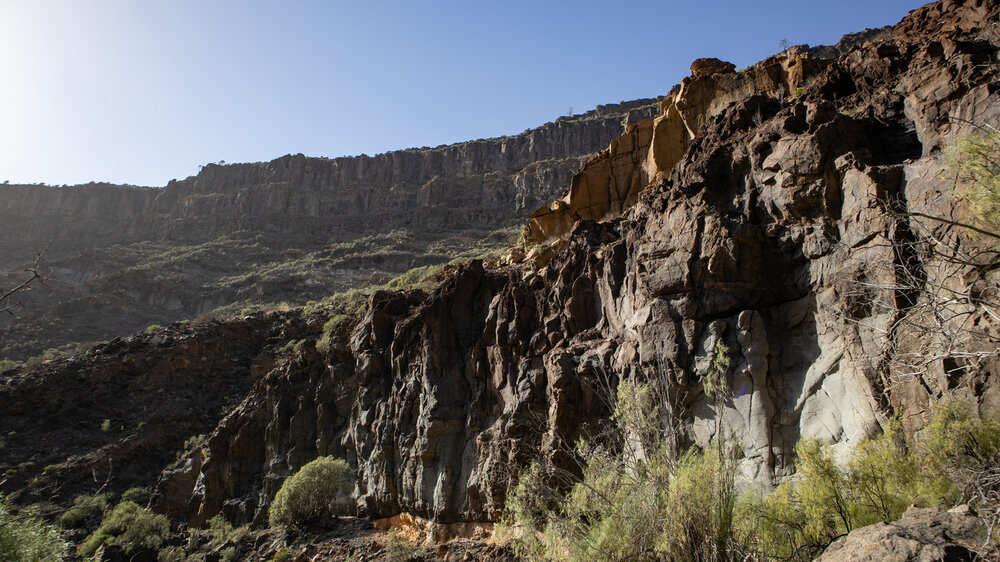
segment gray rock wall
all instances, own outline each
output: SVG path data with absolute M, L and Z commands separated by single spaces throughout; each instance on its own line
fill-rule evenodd
M 937 288 L 953 282 L 955 294 L 996 283 L 973 265 L 958 268 L 944 254 L 921 252 L 913 242 L 989 250 L 963 229 L 899 211 L 948 216 L 962 213 L 961 201 L 941 178 L 946 166 L 939 147 L 964 134 L 955 123 L 925 117 L 966 111 L 971 120 L 989 119 L 998 100 L 975 102 L 998 71 L 974 64 L 984 52 L 997 53 L 995 43 L 954 42 L 951 57 L 933 55 L 950 34 L 967 32 L 972 12 L 992 19 L 998 11 L 994 4 L 961 6 L 928 20 L 927 9 L 910 16 L 924 26 L 887 42 L 866 45 L 833 62 L 795 101 L 784 105 L 758 95 L 741 100 L 707 121 L 669 177 L 650 186 L 622 218 L 600 223 L 580 221 L 569 237 L 554 244 L 551 260 L 485 267 L 478 261 L 454 271 L 434 293 L 377 293 L 362 318 L 343 324 L 330 349 L 302 354 L 270 375 L 218 428 L 203 467 L 163 478 L 158 508 L 199 525 L 221 509 L 231 521 L 264 521 L 267 504 L 283 480 L 316 455 L 335 454 L 356 466 L 358 511 L 380 517 L 405 512 L 441 522 L 489 520 L 497 517 L 512 474 L 530 458 L 566 455 L 564 447 L 600 425 L 610 413 L 599 389 L 623 379 L 665 382 L 678 428 L 675 437 L 681 445 L 706 445 L 721 431 L 735 439 L 746 455 L 741 467 L 748 478 L 766 487 L 794 473 L 793 448 L 799 437 L 813 437 L 833 443 L 839 455 L 879 430 L 889 416 L 900 413 L 909 432 L 918 430 L 930 404 L 944 396 L 960 396 L 987 412 L 1000 409 L 996 354 L 999 332 L 988 310 L 972 301 L 962 304 L 962 315 L 936 332 L 918 331 L 925 304 L 941 297 Z M 718 402 L 705 394 L 703 380 L 720 345 L 732 359 L 723 377 L 727 391 Z M 962 350 L 991 356 L 993 360 L 964 364 L 959 377 L 948 366 L 949 333 L 962 335 Z M 927 360 L 919 374 L 908 372 L 901 350 L 918 349 Z M 881 142 L 900 131 L 920 149 Z M 905 87 L 948 75 L 964 77 L 926 88 Z M 187 493 L 176 493 L 175 481 L 196 482 Z M 956 329 L 966 321 L 982 328 L 973 333 Z

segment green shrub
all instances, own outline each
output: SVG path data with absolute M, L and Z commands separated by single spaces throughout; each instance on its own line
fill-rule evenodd
M 994 548 L 1000 545 L 1000 420 L 979 418 L 972 415 L 969 407 L 956 400 L 944 404 L 935 409 L 920 456 L 920 461 L 926 473 L 920 490 L 925 498 L 942 498 L 944 502 L 955 503 L 959 501 L 969 504 L 980 516 L 984 523 L 992 532 L 990 539 Z
M 170 546 L 159 551 L 157 555 L 157 562 L 186 562 L 188 558 L 183 548 L 176 546 Z
M 1000 228 L 1000 132 L 993 130 L 985 130 L 980 134 L 976 134 L 960 140 L 947 151 L 948 164 L 960 181 L 965 182 L 968 188 L 965 198 L 973 215 L 973 219 L 982 227 L 993 230 Z
M 220 512 L 209 520 L 209 530 L 213 537 L 213 542 L 220 544 L 227 542 L 231 538 L 249 529 L 248 525 L 235 528 Z
M 220 513 L 209 519 L 209 529 L 217 541 L 221 538 L 220 542 L 225 542 L 233 532 L 232 524 Z
M 346 318 L 346 315 L 338 314 L 328 319 L 324 324 L 321 337 L 316 341 L 316 348 L 321 351 L 325 351 L 329 347 L 332 340 L 333 332 L 334 329 L 339 322 Z
M 394 278 L 386 284 L 386 288 L 393 290 L 400 290 L 420 287 L 428 285 L 431 279 L 444 268 L 445 264 L 439 264 L 437 265 L 430 265 L 413 268 Z
M 200 529 L 196 528 L 188 528 L 188 537 L 186 546 L 187 550 L 196 550 L 201 543 L 202 536 L 208 533 Z
M 541 542 L 539 533 L 546 528 L 551 515 L 556 515 L 564 498 L 560 491 L 548 482 L 541 463 L 534 462 L 519 474 L 516 483 L 508 492 L 504 512 L 497 524 L 495 535 L 508 542 L 517 557 L 525 559 L 534 559 L 544 557 L 545 545 Z
M 979 466 L 990 462 L 1000 450 L 1000 420 L 992 419 L 984 419 L 972 416 L 969 407 L 960 401 L 954 400 L 938 404 L 926 429 L 927 435 L 923 442 L 924 459 L 937 470 L 947 472 L 958 468 Z
M 831 542 L 855 529 L 882 521 L 895 521 L 910 504 L 937 505 L 919 493 L 921 477 L 915 456 L 902 442 L 898 422 L 893 424 L 880 436 L 859 445 L 846 466 L 839 466 L 834 459 L 830 448 L 813 439 L 803 439 L 796 447 L 797 479 L 781 484 L 770 497 L 748 497 L 747 503 L 754 505 L 745 509 L 745 518 L 740 524 L 749 532 L 756 532 L 760 550 L 768 557 L 797 560 L 809 560 L 819 555 Z
M 321 302 L 334 310 L 338 310 L 347 315 L 355 315 L 360 313 L 366 306 L 368 297 L 375 291 L 384 287 L 376 286 L 372 286 L 361 289 L 350 289 L 343 292 L 339 292 L 324 298 Z
M 107 508 L 109 503 L 108 498 L 108 494 L 100 494 L 94 495 L 82 494 L 74 498 L 73 507 L 61 514 L 58 520 L 61 525 L 66 528 L 79 528 L 84 527 L 92 521 L 96 521 L 104 512 Z
M 736 487 L 737 455 L 735 447 L 724 440 L 720 440 L 703 452 L 693 448 L 684 454 L 670 477 L 668 495 L 666 499 L 665 528 L 658 534 L 656 550 L 659 556 L 671 559 L 709 560 L 720 557 L 725 559 L 736 543 L 740 543 L 735 532 L 734 523 L 738 495 Z
M 769 497 L 751 497 L 750 502 L 760 502 L 740 511 L 751 516 L 759 513 L 759 519 L 740 522 L 744 529 L 757 533 L 758 542 L 766 557 L 795 560 L 811 560 L 835 539 L 851 529 L 851 510 L 846 501 L 846 479 L 834 460 L 830 449 L 814 439 L 804 439 L 796 447 L 796 464 L 798 481 L 782 483 Z
M 122 501 L 104 519 L 99 528 L 78 547 L 78 553 L 84 558 L 92 556 L 101 545 L 113 545 L 121 547 L 126 554 L 133 554 L 146 550 L 157 551 L 168 536 L 170 528 L 169 520 L 164 515 L 154 514 L 131 501 Z
M 55 526 L 47 523 L 37 516 L 29 512 L 13 513 L 6 499 L 0 495 L 0 560 L 35 562 L 44 562 L 61 559 L 66 550 L 67 545 L 62 539 L 59 529 Z
M 899 421 L 892 422 L 881 436 L 858 444 L 846 466 L 837 466 L 829 447 L 814 440 L 805 439 L 796 446 L 797 479 L 783 484 L 769 497 L 747 496 L 744 519 L 740 523 L 745 532 L 756 535 L 760 550 L 767 557 L 795 560 L 808 560 L 818 555 L 833 541 L 854 529 L 878 522 L 897 520 L 909 505 L 948 508 L 963 500 L 982 513 L 1000 513 L 996 495 L 995 472 L 1000 456 L 1000 421 L 975 418 L 962 403 L 946 401 L 938 404 L 920 439 L 905 441 Z M 983 486 L 984 481 L 994 483 L 992 488 Z
M 704 392 L 710 397 L 714 399 L 718 399 L 728 391 L 725 375 L 728 373 L 731 361 L 729 349 L 721 337 L 716 341 L 713 351 L 712 361 L 709 369 L 702 380 Z
M 207 456 L 207 453 L 204 449 L 207 442 L 207 437 L 203 434 L 198 434 L 190 437 L 185 441 L 182 449 L 178 452 L 175 460 L 179 462 L 181 461 L 194 451 L 202 450 L 203 454 Z
M 613 418 L 615 441 L 583 440 L 575 450 L 582 467 L 580 475 L 538 461 L 523 471 L 509 491 L 505 510 L 497 528 L 498 539 L 507 539 L 518 556 L 534 559 L 601 560 L 618 559 L 718 560 L 749 559 L 813 560 L 833 541 L 862 526 L 898 519 L 909 505 L 949 508 L 959 502 L 969 503 L 991 529 L 1000 527 L 1000 432 L 1000 421 L 978 419 L 961 402 L 940 402 L 920 437 L 906 438 L 897 419 L 888 424 L 881 436 L 859 443 L 845 466 L 837 464 L 830 446 L 813 439 L 802 439 L 795 448 L 797 474 L 766 497 L 753 487 L 740 494 L 737 447 L 719 438 L 703 452 L 693 447 L 673 462 L 658 405 L 664 403 L 648 386 L 623 383 L 619 386 Z M 720 374 L 728 370 L 728 356 L 716 349 L 714 353 Z M 722 382 L 716 391 L 726 392 Z
M 861 442 L 856 448 L 846 468 L 848 483 L 852 499 L 860 507 L 855 517 L 857 527 L 880 522 L 897 520 L 911 503 L 926 507 L 935 503 L 921 491 L 921 481 L 918 463 L 914 461 L 912 452 L 906 445 L 899 420 L 892 420 L 881 436 Z
M 125 502 L 127 501 L 135 503 L 141 506 L 145 506 L 149 503 L 150 495 L 150 489 L 143 487 L 133 487 L 126 490 L 121 496 L 120 501 Z
M 726 557 L 735 539 L 733 525 L 736 502 L 736 450 L 722 439 L 705 451 L 689 450 L 676 463 L 663 433 L 659 400 L 649 386 L 621 383 L 618 388 L 613 419 L 618 438 L 603 444 L 591 439 L 578 445 L 576 453 L 583 461 L 582 476 L 578 478 L 556 468 L 536 463 L 523 473 L 510 491 L 498 534 L 512 539 L 511 546 L 520 557 L 579 560 L 642 559 L 710 559 L 716 555 Z
M 278 351 L 278 355 L 283 355 L 290 354 L 294 352 L 299 351 L 303 348 L 304 342 L 307 340 L 299 340 L 293 339 L 286 342 Z
M 292 528 L 297 528 L 307 523 L 317 520 L 326 515 L 333 515 L 332 506 L 334 501 L 350 493 L 353 485 L 350 466 L 343 460 L 330 457 L 320 457 L 303 466 L 300 470 L 285 481 L 276 495 L 269 511 L 269 520 L 271 525 Z
M 324 310 L 325 306 L 317 301 L 313 300 L 310 300 L 303 306 L 302 311 L 303 316 L 311 316 L 322 313 Z

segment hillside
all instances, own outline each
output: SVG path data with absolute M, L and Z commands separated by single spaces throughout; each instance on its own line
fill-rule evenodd
M 265 163 L 204 166 L 198 175 L 157 188 L 95 184 L 63 187 L 0 185 L 0 235 L 6 243 L 0 250 L 0 286 L 12 284 L 37 252 L 46 251 L 41 267 L 47 283 L 24 295 L 23 319 L 14 326 L 7 317 L 0 319 L 0 359 L 24 360 L 47 349 L 105 340 L 158 324 L 193 318 L 223 306 L 238 311 L 248 306 L 289 302 L 300 305 L 340 291 L 381 284 L 412 268 L 445 263 L 456 258 L 486 254 L 512 241 L 528 213 L 560 193 L 583 161 L 621 133 L 623 121 L 638 121 L 656 113 L 656 99 L 606 105 L 508 137 L 366 156 L 329 159 L 287 156 Z
M 223 546 L 242 559 L 392 558 L 393 535 L 371 530 L 400 529 L 434 549 L 402 558 L 512 559 L 520 551 L 486 542 L 533 462 L 566 490 L 606 458 L 633 453 L 624 477 L 650 476 L 660 455 L 673 472 L 651 495 L 673 488 L 690 450 L 705 457 L 731 443 L 730 483 L 763 496 L 809 478 L 808 446 L 843 465 L 868 442 L 893 447 L 884 462 L 915 453 L 920 436 L 934 435 L 935 412 L 958 400 L 975 420 L 1000 416 L 1000 285 L 996 233 L 976 203 L 982 181 L 962 171 L 960 146 L 986 132 L 1000 124 L 1000 2 L 943 0 L 913 11 L 890 30 L 858 35 L 836 52 L 794 47 L 742 71 L 714 58 L 693 61 L 691 74 L 659 101 L 655 115 L 633 121 L 581 164 L 554 197 L 540 194 L 518 240 L 492 256 L 448 265 L 429 280 L 409 287 L 328 298 L 310 306 L 181 323 L 116 339 L 70 357 L 7 371 L 0 379 L 3 489 L 15 502 L 67 505 L 80 493 L 148 486 L 148 510 L 170 518 L 170 544 L 186 554 L 220 558 Z M 983 500 L 976 514 L 966 492 L 936 496 L 931 506 L 906 489 L 893 497 L 892 518 L 844 509 L 820 522 L 827 532 L 785 559 L 836 559 L 938 560 L 996 556 L 996 537 L 982 525 L 1000 505 Z M 270 511 L 280 487 L 313 460 L 329 455 L 346 461 L 352 485 L 338 518 L 289 531 L 272 528 Z M 740 536 L 704 539 L 716 559 L 779 559 L 762 526 Z M 535 524 L 515 539 L 527 541 L 563 515 L 591 531 L 602 515 L 596 508 L 555 508 L 533 503 Z M 985 496 L 999 492 L 1000 429 L 989 423 L 973 449 L 987 451 Z M 240 209 L 271 209 L 236 197 L 191 204 L 219 225 L 239 218 Z M 199 543 L 199 533 L 219 516 L 243 530 L 210 547 Z M 716 515 L 696 503 L 656 505 L 658 517 L 687 512 L 701 525 Z M 403 219 L 410 207 L 374 204 L 355 194 L 349 208 Z M 612 541 L 638 525 L 657 525 L 657 517 L 630 514 L 599 538 Z M 623 422 L 622 398 L 650 405 L 633 425 Z M 684 559 L 659 542 L 635 557 Z M 568 530 L 566 542 L 550 545 L 546 555 L 560 559 L 579 539 Z M 316 225 L 333 209 L 299 199 L 284 209 L 317 209 Z M 611 477 L 575 498 L 612 494 Z M 896 481 L 876 470 L 874 496 Z M 818 480 L 834 481 L 843 474 L 833 467 Z M 94 520 L 72 539 L 77 542 L 97 527 Z M 917 465 L 947 466 L 928 454 Z M 231 168 L 251 178 L 257 165 Z M 590 551 L 597 558 L 621 558 L 606 551 Z M 651 422 L 656 444 L 643 440 Z M 854 499 L 832 495 L 838 508 Z M 484 217 L 463 210 L 471 225 Z M 205 179 L 228 168 L 208 167 Z

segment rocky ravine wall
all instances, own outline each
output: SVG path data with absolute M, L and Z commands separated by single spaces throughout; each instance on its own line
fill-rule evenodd
M 247 399 L 220 424 L 208 442 L 207 457 L 193 456 L 186 466 L 163 473 L 155 507 L 197 525 L 221 511 L 233 522 L 265 522 L 267 505 L 283 479 L 317 455 L 338 455 L 357 468 L 358 511 L 378 518 L 404 512 L 443 523 L 492 520 L 501 508 L 510 472 L 535 454 L 551 454 L 609 413 L 593 390 L 603 378 L 666 379 L 676 402 L 682 442 L 704 445 L 714 436 L 717 418 L 746 452 L 743 471 L 764 486 L 793 472 L 792 447 L 803 435 L 832 441 L 841 453 L 877 430 L 892 413 L 903 413 L 909 430 L 919 428 L 928 405 L 945 394 L 962 396 L 986 411 L 1000 409 L 996 326 L 975 299 L 960 304 L 982 330 L 963 345 L 993 358 L 965 368 L 957 379 L 941 359 L 929 362 L 920 376 L 902 376 L 888 354 L 895 344 L 940 351 L 942 343 L 901 323 L 932 295 L 933 282 L 948 269 L 938 253 L 909 254 L 897 243 L 930 234 L 946 244 L 983 245 L 944 223 L 892 214 L 899 209 L 942 216 L 960 216 L 954 184 L 942 181 L 942 147 L 968 131 L 958 119 L 997 124 L 997 42 L 978 28 L 998 17 L 998 3 L 949 1 L 928 5 L 905 18 L 887 39 L 857 47 L 809 72 L 794 100 L 750 88 L 719 104 L 703 97 L 697 112 L 670 124 L 681 96 L 705 80 L 742 83 L 750 79 L 728 74 L 691 77 L 653 122 L 636 126 L 590 163 L 610 158 L 616 179 L 638 177 L 617 194 L 624 213 L 600 223 L 578 219 L 539 270 L 529 263 L 463 265 L 432 293 L 376 293 L 362 319 L 342 322 L 328 350 L 305 350 L 258 382 Z M 700 385 L 718 341 L 729 349 L 733 362 L 725 377 L 731 395 L 717 409 Z M 688 136 L 675 165 L 649 173 L 657 122 Z M 995 290 L 995 280 L 970 266 L 942 281 Z M 914 274 L 927 283 L 911 289 L 898 287 L 900 278 Z M 567 230 L 538 228 L 549 237 Z M 632 152 L 623 164 L 611 155 Z M 891 310 L 875 307 L 876 302 L 895 303 Z

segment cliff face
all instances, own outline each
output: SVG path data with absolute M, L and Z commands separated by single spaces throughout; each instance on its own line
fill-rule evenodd
M 161 473 L 153 508 L 198 526 L 220 511 L 233 523 L 265 522 L 268 504 L 284 479 L 319 454 L 343 457 L 357 470 L 357 511 L 377 518 L 406 513 L 443 523 L 493 520 L 500 511 L 512 473 L 537 455 L 558 455 L 610 415 L 604 391 L 621 380 L 658 381 L 668 389 L 680 445 L 707 445 L 720 429 L 737 440 L 745 456 L 741 469 L 764 487 L 793 473 L 793 446 L 801 436 L 828 440 L 842 454 L 898 413 L 910 432 L 920 429 L 929 405 L 947 395 L 964 398 L 984 412 L 1000 411 L 998 303 L 992 240 L 973 237 L 950 217 L 967 217 L 962 195 L 967 186 L 951 178 L 943 149 L 976 129 L 968 123 L 999 123 L 997 2 L 945 1 L 914 11 L 891 31 L 829 60 L 812 60 L 807 53 L 787 54 L 758 67 L 791 83 L 734 73 L 726 66 L 704 60 L 651 120 L 637 122 L 586 165 L 563 198 L 563 218 L 543 224 L 559 205 L 534 216 L 528 228 L 536 247 L 448 269 L 433 291 L 375 292 L 360 315 L 336 319 L 329 339 L 315 345 L 322 319 L 310 318 L 293 337 L 304 339 L 252 383 L 244 399 L 219 422 L 204 446 Z M 708 398 L 703 383 L 720 348 L 730 355 L 722 401 Z M 30 456 L 26 449 L 3 464 L 35 472 L 55 454 Z M 661 131 L 675 131 L 677 152 L 665 160 L 656 155 Z M 38 372 L 9 373 L 3 388 L 15 392 Z M 0 425 L 32 423 L 29 409 L 0 415 Z M 785 75 L 791 66 L 809 68 L 799 83 Z M 762 84 L 797 85 L 792 98 Z M 67 374 L 80 367 L 67 360 L 50 370 Z M 126 358 L 109 359 L 107 370 L 127 369 Z
M 0 250 L 0 280 L 14 278 L 35 252 L 48 248 L 44 264 L 49 283 L 27 298 L 24 322 L 15 330 L 3 319 L 1 357 L 21 358 L 72 341 L 96 340 L 198 314 L 241 299 L 265 302 L 314 300 L 373 279 L 385 280 L 414 266 L 447 261 L 471 245 L 460 240 L 441 250 L 436 243 L 458 237 L 473 241 L 500 230 L 503 242 L 535 207 L 561 192 L 584 159 L 621 133 L 621 120 L 642 120 L 655 112 L 656 99 L 600 107 L 583 115 L 567 117 L 515 136 L 368 156 L 328 159 L 287 156 L 266 163 L 205 166 L 198 175 L 157 189 L 97 184 L 70 187 L 0 186 L 0 234 L 7 243 Z M 395 232 L 410 236 L 407 244 L 381 240 L 362 248 L 350 246 L 356 240 Z M 358 264 L 346 259 L 357 253 L 370 255 L 386 252 L 385 260 Z M 284 268 L 295 271 L 262 280 L 259 272 Z
M 604 160 L 614 180 L 605 191 L 617 204 L 595 213 L 606 222 L 566 221 L 569 232 L 541 229 L 558 239 L 545 262 L 510 258 L 508 266 L 465 265 L 431 294 L 375 294 L 358 323 L 345 323 L 324 354 L 304 353 L 257 385 L 249 398 L 222 423 L 209 443 L 207 460 L 195 471 L 163 475 L 159 508 L 197 524 L 221 510 L 232 520 L 263 522 L 264 509 L 283 479 L 316 455 L 341 455 L 357 467 L 359 510 L 375 517 L 405 512 L 441 522 L 492 520 L 502 505 L 510 468 L 537 454 L 556 454 L 609 412 L 597 389 L 625 378 L 666 381 L 676 408 L 680 443 L 706 445 L 720 428 L 740 442 L 744 473 L 764 486 L 793 472 L 792 447 L 801 436 L 832 441 L 843 454 L 898 412 L 911 432 L 920 427 L 928 405 L 944 395 L 960 395 L 988 412 L 1000 408 L 996 353 L 999 334 L 988 305 L 974 299 L 958 304 L 961 320 L 929 332 L 922 321 L 945 287 L 994 291 L 997 282 L 981 268 L 945 257 L 945 248 L 991 248 L 961 228 L 906 212 L 945 217 L 963 214 L 960 197 L 944 179 L 943 147 L 973 130 L 963 123 L 996 122 L 997 41 L 977 30 L 1000 12 L 996 3 L 938 3 L 912 13 L 888 38 L 854 48 L 834 61 L 813 61 L 805 55 L 787 55 L 772 68 L 811 68 L 792 82 L 794 100 L 759 86 L 762 78 L 712 74 L 710 84 L 748 84 L 736 90 L 703 84 L 705 75 L 689 78 L 656 119 L 636 125 L 582 169 L 565 201 L 571 211 L 576 198 Z M 657 125 L 683 114 L 679 106 L 703 108 L 683 118 L 684 149 L 670 168 L 649 173 Z M 731 395 L 718 405 L 705 394 L 702 382 L 720 345 L 732 358 L 724 379 Z M 933 350 L 916 374 L 908 350 Z M 962 353 L 948 354 L 948 337 L 961 338 Z M 699 103 L 677 103 L 704 86 Z M 183 494 L 170 484 L 180 479 L 193 485 Z M 966 319 L 980 328 L 963 331 Z
M 575 167 L 575 161 L 588 156 L 621 133 L 621 119 L 640 120 L 654 113 L 656 100 L 641 100 L 602 107 L 574 117 L 565 117 L 519 135 L 430 148 L 404 150 L 377 155 L 329 159 L 290 155 L 266 163 L 207 165 L 197 175 L 157 189 L 103 184 L 63 187 L 0 185 L 0 215 L 3 235 L 25 247 L 3 248 L 0 261 L 30 254 L 33 248 L 52 242 L 50 252 L 58 255 L 97 243 L 161 238 L 200 241 L 243 228 L 309 235 L 318 232 L 340 238 L 416 223 L 449 208 L 453 215 L 439 221 L 443 225 L 458 218 L 457 230 L 485 218 L 492 225 L 504 225 L 535 208 L 547 193 L 562 191 L 566 185 L 547 185 L 546 172 Z

